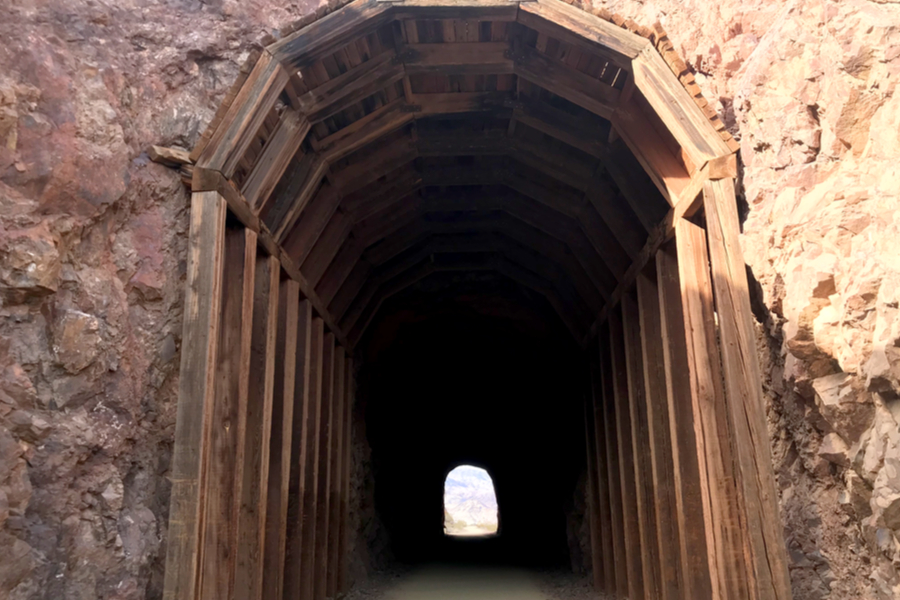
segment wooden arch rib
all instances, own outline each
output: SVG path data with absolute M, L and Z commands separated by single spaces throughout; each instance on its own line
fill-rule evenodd
M 556 0 L 464 0 L 445 5 L 439 0 L 356 0 L 320 19 L 311 19 L 253 56 L 191 157 L 195 164 L 195 189 L 210 189 L 208 171 L 218 171 L 237 195 L 241 214 L 297 268 L 302 293 L 339 337 L 345 333 L 330 313 L 362 286 L 393 236 L 427 236 L 427 215 L 456 208 L 453 196 L 468 186 L 495 186 L 504 190 L 500 196 L 469 198 L 467 210 L 499 210 L 518 224 L 544 233 L 536 247 L 579 282 L 580 297 L 595 313 L 598 296 L 605 304 L 601 316 L 617 299 L 669 211 L 687 213 L 704 178 L 732 175 L 734 145 L 692 81 L 669 56 L 664 33 L 619 25 Z

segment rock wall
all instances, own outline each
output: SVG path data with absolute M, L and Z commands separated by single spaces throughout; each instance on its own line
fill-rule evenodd
M 172 444 L 179 357 L 187 197 L 174 173 L 148 162 L 143 152 L 150 143 L 191 147 L 255 41 L 316 7 L 315 0 L 276 2 L 272 0 L 126 0 L 112 4 L 85 0 L 0 2 L 0 216 L 0 543 L 7 551 L 0 565 L 0 598 L 87 600 L 160 598 L 169 488 L 166 480 Z M 900 597 L 900 426 L 900 211 L 900 99 L 894 95 L 900 66 L 900 5 L 894 0 L 608 0 L 605 7 L 646 24 L 660 20 L 741 143 L 746 218 L 743 245 L 752 272 L 774 452 L 797 599 Z M 366 498 L 364 470 L 356 475 L 357 498 Z

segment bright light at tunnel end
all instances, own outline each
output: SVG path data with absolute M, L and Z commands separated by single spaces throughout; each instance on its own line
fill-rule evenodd
M 481 537 L 498 535 L 499 513 L 493 481 L 485 469 L 468 465 L 461 465 L 450 471 L 445 479 L 444 492 L 444 535 L 456 537 Z

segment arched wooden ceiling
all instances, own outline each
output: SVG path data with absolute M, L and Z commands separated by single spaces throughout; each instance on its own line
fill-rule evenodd
M 430 274 L 448 270 L 491 270 L 543 295 L 579 341 L 585 338 L 665 233 L 674 213 L 688 214 L 704 178 L 734 175 L 734 144 L 658 28 L 650 31 L 604 13 L 592 14 L 558 0 L 356 0 L 322 18 L 306 20 L 253 56 L 193 154 L 193 190 L 220 189 L 245 224 L 261 233 L 337 336 L 355 346 L 383 301 Z

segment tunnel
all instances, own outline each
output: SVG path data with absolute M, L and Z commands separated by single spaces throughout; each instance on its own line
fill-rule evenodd
M 381 552 L 402 563 L 453 563 L 557 568 L 571 565 L 576 546 L 568 521 L 576 494 L 585 497 L 591 573 L 597 594 L 629 599 L 789 599 L 790 595 L 744 264 L 739 245 L 737 146 L 663 31 L 558 0 L 355 0 L 290 24 L 252 53 L 203 136 L 191 152 L 154 147 L 151 157 L 178 169 L 192 191 L 181 371 L 164 594 L 165 599 L 325 599 L 348 593 L 350 555 L 377 526 Z M 464 540 L 444 535 L 442 495 L 446 474 L 462 463 L 485 468 L 493 480 L 500 509 L 498 535 Z

